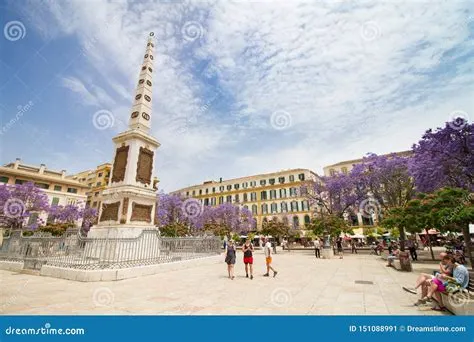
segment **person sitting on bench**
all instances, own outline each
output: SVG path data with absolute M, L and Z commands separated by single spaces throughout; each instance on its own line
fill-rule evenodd
M 393 267 L 393 261 L 397 259 L 399 255 L 399 251 L 397 247 L 398 246 L 394 246 L 392 252 L 388 257 L 387 255 L 387 260 L 388 264 L 385 266 L 389 267 Z
M 441 293 L 446 292 L 450 294 L 455 293 L 461 290 L 466 289 L 469 283 L 469 274 L 467 269 L 464 265 L 457 263 L 454 257 L 448 255 L 443 258 L 447 265 L 453 265 L 453 277 L 441 274 L 436 278 L 440 281 L 433 281 L 431 285 L 431 292 L 438 304 L 431 310 L 442 311 L 447 311 L 443 304 Z

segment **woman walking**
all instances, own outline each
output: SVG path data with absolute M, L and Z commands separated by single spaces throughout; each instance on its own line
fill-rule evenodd
M 227 262 L 228 270 L 228 274 L 229 278 L 233 280 L 234 278 L 234 267 L 236 260 L 236 250 L 234 244 L 232 240 L 229 240 L 226 248 L 225 259 L 226 264 Z
M 248 269 L 250 268 L 250 278 L 252 281 L 253 277 L 253 253 L 254 249 L 250 239 L 247 239 L 245 243 L 242 248 L 242 249 L 244 256 L 243 260 L 245 265 L 246 276 L 248 279 L 249 275 Z

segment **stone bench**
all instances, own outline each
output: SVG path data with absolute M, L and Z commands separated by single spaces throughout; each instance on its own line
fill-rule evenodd
M 442 298 L 444 306 L 452 313 L 455 315 L 474 315 L 474 271 L 469 271 L 469 283 L 467 289 L 453 294 L 441 293 Z

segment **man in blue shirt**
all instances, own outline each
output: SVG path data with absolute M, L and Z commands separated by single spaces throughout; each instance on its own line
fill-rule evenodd
M 466 289 L 469 283 L 469 274 L 467 268 L 463 265 L 456 263 L 454 257 L 448 255 L 442 258 L 447 266 L 453 266 L 453 278 L 446 275 L 439 275 L 439 279 L 446 281 L 440 289 L 436 284 L 432 282 L 432 286 L 431 290 L 435 290 L 433 294 L 435 298 L 439 305 L 434 307 L 433 310 L 441 311 L 445 311 L 446 309 L 443 304 L 442 299 L 440 292 L 449 291 L 448 287 L 452 286 L 456 287 L 461 290 Z

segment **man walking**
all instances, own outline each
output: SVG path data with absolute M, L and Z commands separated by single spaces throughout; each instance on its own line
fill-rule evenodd
M 313 243 L 314 243 L 315 251 L 315 256 L 316 258 L 320 258 L 320 249 L 321 245 L 319 240 L 320 239 L 316 238 Z
M 248 268 L 250 268 L 250 278 L 252 281 L 253 277 L 253 253 L 254 249 L 252 244 L 248 238 L 247 239 L 245 243 L 242 248 L 243 253 L 244 255 L 244 259 L 243 259 L 245 266 L 246 276 L 248 279 L 249 275 Z
M 417 255 L 416 248 L 417 250 L 415 243 L 411 237 L 407 242 L 407 246 L 411 255 L 411 257 L 413 261 L 417 261 Z
M 263 275 L 266 277 L 270 276 L 269 275 L 269 271 L 272 270 L 273 272 L 273 277 L 277 277 L 276 276 L 278 272 L 271 266 L 272 260 L 272 247 L 270 242 L 268 238 L 266 238 L 266 242 L 264 247 L 264 251 L 266 259 L 266 266 L 267 272 Z

